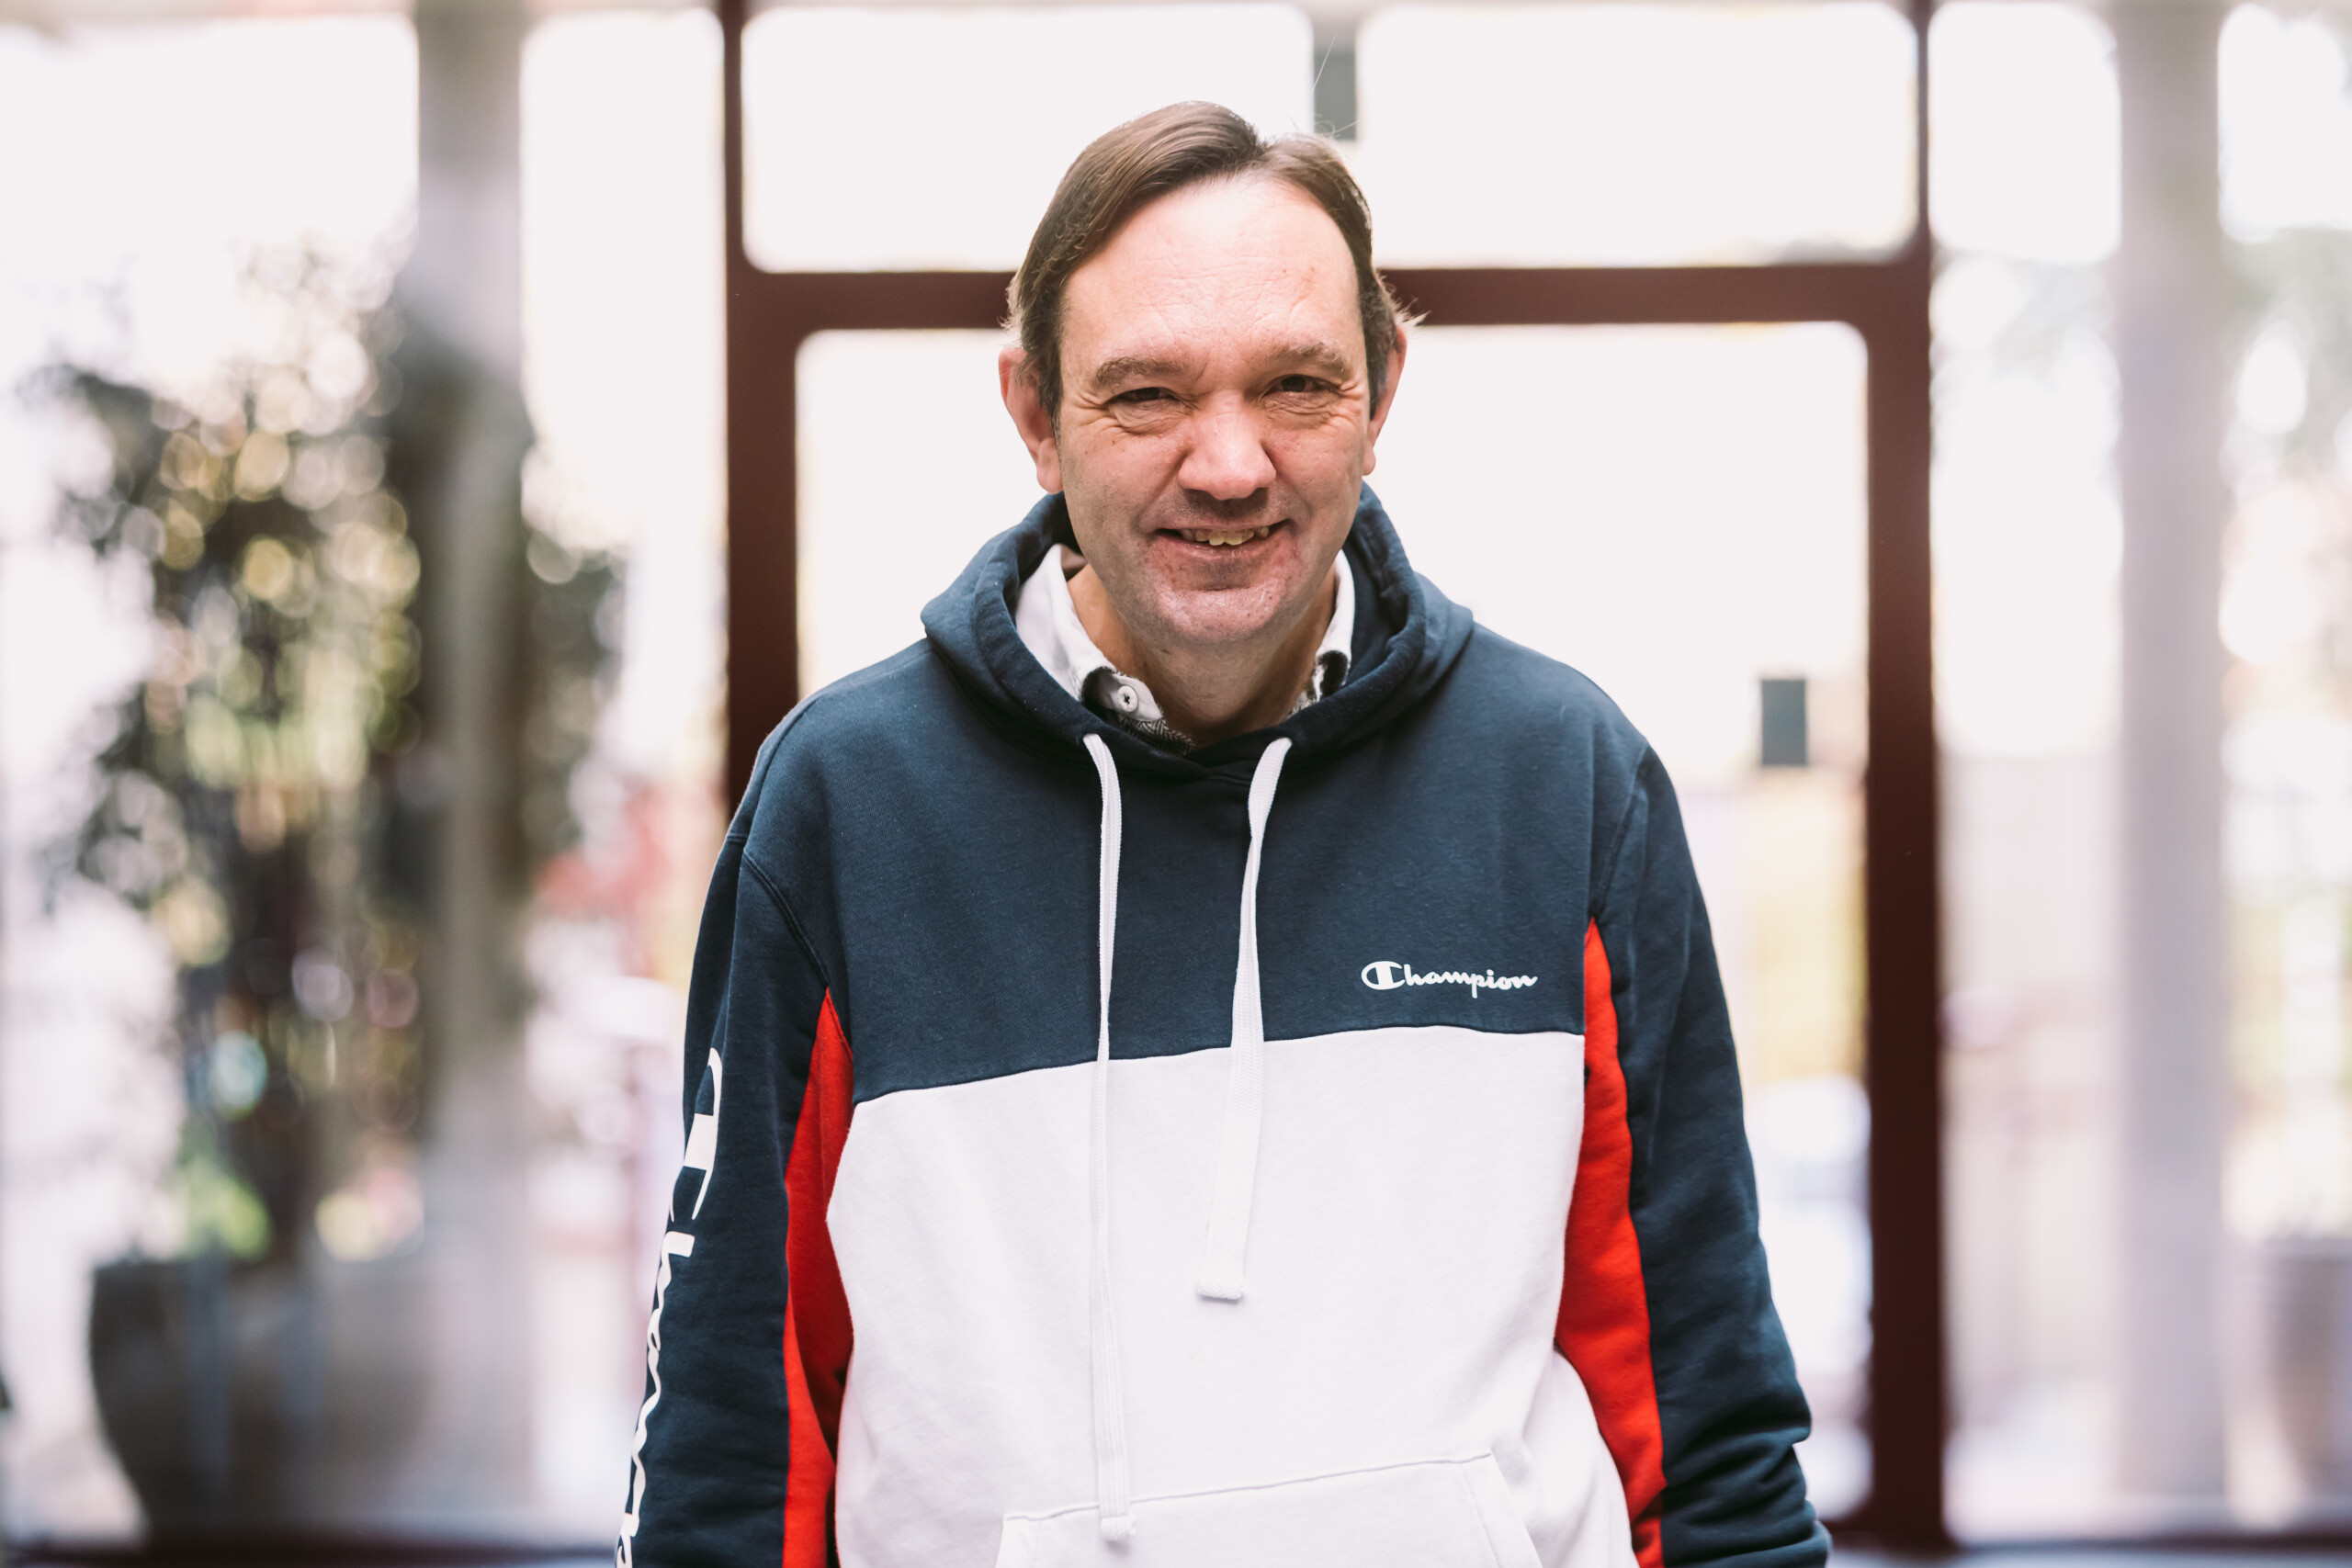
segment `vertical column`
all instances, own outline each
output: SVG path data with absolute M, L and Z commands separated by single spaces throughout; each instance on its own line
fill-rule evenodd
M 519 0 L 416 0 L 414 17 L 419 52 L 420 155 L 417 243 L 400 279 L 402 299 L 413 320 L 468 358 L 479 373 L 512 390 L 519 387 L 521 358 L 520 303 L 519 78 L 526 17 Z
M 2210 0 L 2128 0 L 2112 8 L 2122 109 L 2122 243 L 2113 269 L 2121 395 L 2118 456 L 2123 512 L 2121 800 L 2124 1071 L 2119 1477 L 2124 1491 L 2161 1503 L 2165 1516 L 2190 1524 L 2221 1502 L 2223 1456 L 2214 1299 L 2226 1083 L 2226 929 L 2222 851 L 2222 653 L 2217 630 L 2221 536 L 2229 503 L 2220 468 L 2229 276 L 2219 217 L 2217 44 L 2225 7 Z
M 1929 511 L 1931 463 L 1930 251 L 1923 238 L 1887 268 L 1885 307 L 1869 328 L 1869 754 L 1865 773 L 1866 1083 L 1871 1113 L 1866 1176 L 1871 1226 L 1871 1335 L 1869 1388 L 1872 1488 L 1857 1523 L 1896 1551 L 1930 1553 L 1948 1548 L 1943 1484 L 1947 1404 L 1941 1124 L 1939 788 L 1933 702 Z
M 1948 1419 L 1941 1026 L 1940 757 L 1935 725 L 1932 623 L 1933 355 L 1929 317 L 1935 252 L 1928 220 L 1929 29 L 1934 0 L 1910 0 L 1917 88 L 1913 131 L 1918 209 L 1912 242 L 1882 272 L 1886 293 L 1865 328 L 1868 349 L 1868 758 L 1865 773 L 1866 1085 L 1871 1119 L 1866 1171 L 1871 1236 L 1871 1338 L 1868 1379 L 1872 1491 L 1857 1522 L 1895 1551 L 1928 1554 L 1950 1549 L 1943 1482 Z
M 519 1043 L 524 998 L 518 953 L 526 892 L 515 806 L 525 628 L 517 614 L 522 553 L 519 471 L 531 437 L 521 400 L 519 77 L 527 17 L 523 0 L 416 0 L 420 76 L 420 169 L 417 243 L 400 286 L 411 332 L 399 358 L 407 389 L 395 425 L 394 449 L 425 569 L 422 577 L 425 739 L 416 795 L 428 829 L 430 938 L 424 977 L 429 1082 L 423 1164 L 428 1218 L 424 1267 L 433 1375 L 424 1434 L 405 1501 L 443 1530 L 493 1527 L 522 1516 L 531 1498 L 528 1357 L 519 1340 L 529 1316 L 525 1146 L 528 1119 Z

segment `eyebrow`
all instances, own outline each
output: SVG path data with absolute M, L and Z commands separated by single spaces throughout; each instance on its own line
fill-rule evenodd
M 1086 383 L 1095 390 L 1121 383 L 1179 378 L 1193 367 L 1187 363 L 1165 356 L 1140 355 L 1114 356 L 1091 369 Z M 1287 346 L 1271 356 L 1276 363 L 1306 367 L 1342 378 L 1355 368 L 1342 350 L 1326 342 L 1317 340 Z
M 1182 375 L 1188 367 L 1182 362 L 1165 357 L 1148 355 L 1121 355 L 1105 361 L 1092 369 L 1088 378 L 1088 384 L 1097 389 L 1121 382 L 1170 378 Z
M 1278 360 L 1342 377 L 1352 372 L 1355 367 L 1346 354 L 1338 346 L 1318 340 L 1289 347 L 1276 356 Z

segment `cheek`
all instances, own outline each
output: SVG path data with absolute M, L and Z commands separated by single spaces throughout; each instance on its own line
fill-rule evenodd
M 1331 489 L 1351 494 L 1366 469 L 1369 451 L 1362 421 L 1341 418 L 1317 426 L 1282 432 L 1267 441 L 1268 451 L 1283 478 L 1303 493 L 1317 494 Z
M 1102 493 L 1147 493 L 1161 486 L 1182 461 L 1182 443 L 1169 434 L 1129 431 L 1110 421 L 1102 421 L 1067 431 L 1062 445 L 1064 477 Z

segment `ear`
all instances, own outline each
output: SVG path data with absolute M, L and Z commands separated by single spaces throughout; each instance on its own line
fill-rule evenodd
M 1040 488 L 1050 493 L 1063 490 L 1054 416 L 1044 406 L 1035 377 L 1030 373 L 1024 352 L 1016 346 L 1006 346 L 999 355 L 1000 388 L 1006 408 L 1032 457 Z
M 1376 462 L 1376 443 L 1394 405 L 1396 393 L 1407 359 L 1408 337 L 1401 323 L 1396 329 L 1385 371 L 1385 384 L 1369 420 L 1366 432 L 1363 471 L 1367 476 L 1374 471 Z

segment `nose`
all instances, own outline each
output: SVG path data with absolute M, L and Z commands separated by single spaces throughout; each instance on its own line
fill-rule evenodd
M 1276 470 L 1267 450 L 1260 421 L 1243 400 L 1219 399 L 1199 412 L 1191 423 L 1191 442 L 1178 474 L 1179 482 L 1188 490 L 1220 502 L 1242 502 L 1270 486 Z

